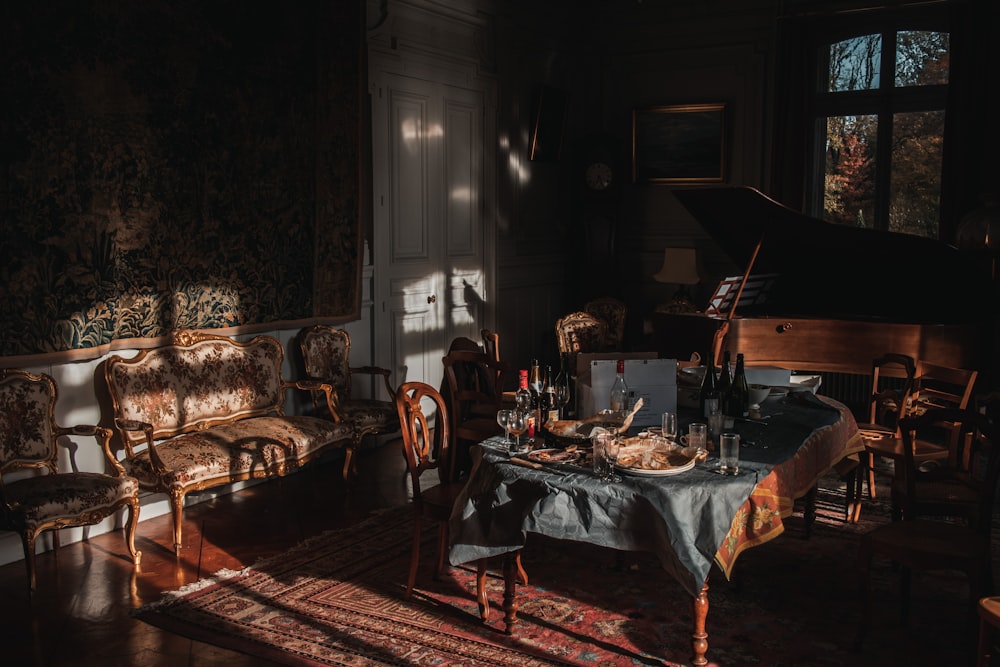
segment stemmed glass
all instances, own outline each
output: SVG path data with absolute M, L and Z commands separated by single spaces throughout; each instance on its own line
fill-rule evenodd
M 519 453 L 521 450 L 520 439 L 520 435 L 528 429 L 528 412 L 518 409 L 510 410 L 510 416 L 508 420 L 507 427 L 508 431 L 516 436 L 513 445 L 509 445 L 511 453 Z
M 568 382 L 564 376 L 556 385 L 556 400 L 559 407 L 559 418 L 563 420 L 565 406 L 569 403 L 570 397 L 570 390 Z
M 509 409 L 498 410 L 496 418 L 498 425 L 504 429 L 504 443 L 505 447 L 509 448 L 511 443 L 510 432 L 508 426 L 512 411 Z
M 663 412 L 661 418 L 662 436 L 671 442 L 676 442 L 678 434 L 678 425 L 677 414 L 672 412 Z

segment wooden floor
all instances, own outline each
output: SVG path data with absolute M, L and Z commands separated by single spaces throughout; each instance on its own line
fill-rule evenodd
M 105 534 L 37 556 L 37 590 L 29 600 L 23 560 L 0 567 L 0 624 L 5 638 L 0 653 L 2 665 L 146 666 L 169 665 L 262 665 L 267 661 L 183 638 L 130 617 L 131 609 L 160 599 L 161 593 L 195 582 L 224 568 L 239 569 L 282 552 L 313 535 L 355 523 L 376 509 L 407 504 L 409 483 L 399 440 L 362 451 L 359 456 L 359 475 L 348 485 L 341 477 L 342 460 L 330 460 L 294 474 L 186 508 L 181 556 L 173 555 L 170 516 L 160 516 L 139 523 L 135 546 L 143 553 L 139 570 L 133 570 L 121 533 Z

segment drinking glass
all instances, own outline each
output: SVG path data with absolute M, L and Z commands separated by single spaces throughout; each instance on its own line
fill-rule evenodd
M 592 454 L 594 472 L 604 481 L 621 481 L 614 471 L 614 466 L 617 461 L 620 446 L 620 442 L 615 434 L 603 432 L 591 437 L 593 447 Z
M 618 436 L 611 436 L 604 444 L 604 454 L 607 473 L 606 481 L 617 483 L 623 481 L 616 471 L 616 466 L 620 451 L 621 441 Z
M 739 475 L 739 459 L 740 437 L 737 433 L 729 432 L 725 432 L 720 435 L 720 461 L 719 472 L 725 475 Z
M 504 445 L 509 448 L 511 443 L 510 434 L 508 426 L 512 410 L 508 409 L 502 409 L 497 412 L 496 417 L 498 425 L 504 429 L 505 436 L 504 439 Z
M 507 425 L 508 432 L 515 434 L 515 441 L 509 445 L 511 453 L 521 453 L 520 435 L 528 429 L 528 412 L 519 409 L 511 410 Z
M 700 452 L 707 451 L 707 424 L 700 422 L 689 424 L 689 430 L 688 434 L 682 435 L 680 439 L 682 444 Z

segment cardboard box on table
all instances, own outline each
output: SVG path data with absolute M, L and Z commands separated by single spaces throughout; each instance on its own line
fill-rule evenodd
M 625 359 L 625 379 L 629 389 L 631 405 L 641 397 L 644 402 L 642 409 L 634 416 L 631 430 L 640 427 L 659 426 L 661 413 L 665 411 L 675 412 L 677 405 L 677 359 L 657 359 L 654 352 L 641 354 L 587 355 L 589 366 L 585 372 L 578 372 L 577 385 L 577 414 L 579 418 L 585 418 L 610 407 L 610 390 L 616 376 L 617 359 Z

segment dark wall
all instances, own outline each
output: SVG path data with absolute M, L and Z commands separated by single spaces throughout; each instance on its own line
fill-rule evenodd
M 267 326 L 314 317 L 353 319 L 360 312 L 360 230 L 359 163 L 363 30 L 361 1 L 321 3 L 159 1 L 7 3 L 4 16 L 0 214 L 6 251 L 0 271 L 0 357 L 101 348 L 128 338 L 131 347 L 175 329 Z

